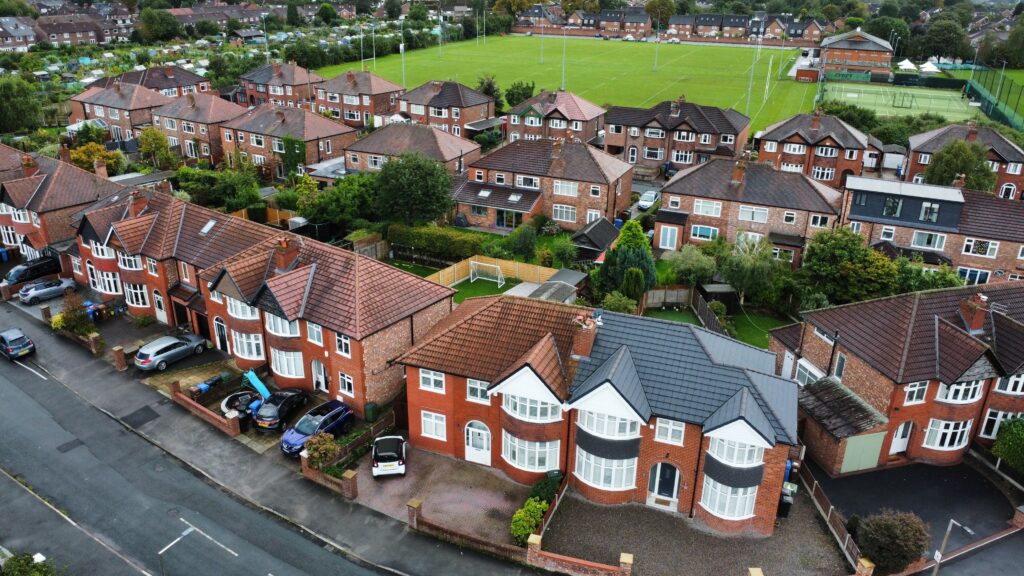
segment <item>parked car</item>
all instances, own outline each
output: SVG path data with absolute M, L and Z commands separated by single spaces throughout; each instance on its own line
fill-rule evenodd
M 279 431 L 283 429 L 290 418 L 300 409 L 306 405 L 309 399 L 309 395 L 305 390 L 297 388 L 285 388 L 273 392 L 265 399 L 254 416 L 255 425 L 257 430 L 266 431 Z
M 404 475 L 406 470 L 407 442 L 402 436 L 382 436 L 374 440 L 372 451 L 372 477 L 387 475 Z
M 58 278 L 34 282 L 24 285 L 18 293 L 19 300 L 24 304 L 33 305 L 43 301 L 58 297 L 76 290 L 77 285 L 73 278 Z
M 33 341 L 19 328 L 8 328 L 0 333 L 0 352 L 11 362 L 18 358 L 29 354 L 35 352 L 35 346 Z
M 305 443 L 311 436 L 321 432 L 330 433 L 336 436 L 347 432 L 351 429 L 354 419 L 354 413 L 346 404 L 338 400 L 331 400 L 313 408 L 298 421 L 295 426 L 287 429 L 283 434 L 280 445 L 281 451 L 288 456 L 297 457 L 302 450 Z
M 60 263 L 58 259 L 50 257 L 40 257 L 15 266 L 9 270 L 3 279 L 10 285 L 18 284 L 38 279 L 48 275 L 60 272 Z
M 147 371 L 157 370 L 162 372 L 170 364 L 194 354 L 202 354 L 206 349 L 206 341 L 202 336 L 187 333 L 179 336 L 164 336 L 156 339 L 140 348 L 135 357 L 134 363 L 137 368 Z
M 656 203 L 659 197 L 659 193 L 654 190 L 648 190 L 643 193 L 640 198 L 637 207 L 642 210 L 648 210 Z

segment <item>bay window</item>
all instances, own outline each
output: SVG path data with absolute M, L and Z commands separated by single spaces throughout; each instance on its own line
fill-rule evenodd
M 635 487 L 636 470 L 637 458 L 616 460 L 599 457 L 588 453 L 577 445 L 574 474 L 584 483 L 603 490 L 627 490 Z
M 980 436 L 989 439 L 996 439 L 1001 423 L 1007 420 L 1024 417 L 1024 412 L 1011 412 L 989 409 L 986 414 L 982 429 L 979 433 Z
M 1000 378 L 997 383 L 996 390 L 1002 393 L 1012 395 L 1024 395 L 1024 374 L 1016 374 L 1014 375 Z
M 577 420 L 579 427 L 591 434 L 607 438 L 635 438 L 639 436 L 639 421 L 631 419 L 612 416 L 590 411 L 579 410 Z
M 732 520 L 736 520 L 753 517 L 757 491 L 757 486 L 738 488 L 728 486 L 720 483 L 705 475 L 700 503 L 703 508 L 712 514 L 721 518 Z
M 511 465 L 520 469 L 533 472 L 545 472 L 558 468 L 559 461 L 560 440 L 554 440 L 545 442 L 541 441 L 537 442 L 520 439 L 502 429 L 502 458 Z
M 302 353 L 298 351 L 282 351 L 271 347 L 271 367 L 274 373 L 283 377 L 294 378 L 304 378 L 304 365 Z
M 272 334 L 283 337 L 295 337 L 299 335 L 299 331 L 298 320 L 288 321 L 287 319 L 268 313 L 266 315 L 266 329 Z
M 554 422 L 561 419 L 561 406 L 558 404 L 545 402 L 520 396 L 508 394 L 503 394 L 502 406 L 505 412 L 521 420 L 538 423 Z
M 264 356 L 263 351 L 262 335 L 258 333 L 253 334 L 249 333 L 242 333 L 232 330 L 232 339 L 234 347 L 234 354 L 241 358 L 252 360 L 263 360 Z
M 969 438 L 969 434 L 973 420 L 961 421 L 947 421 L 930 418 L 923 445 L 927 448 L 945 451 L 960 449 L 967 445 Z
M 143 284 L 135 284 L 125 283 L 124 290 L 125 298 L 128 305 L 136 307 L 149 307 L 148 294 L 147 286 Z
M 122 252 L 117 252 L 119 267 L 126 270 L 142 270 L 142 263 L 141 256 L 133 256 Z
M 259 319 L 259 312 L 257 308 L 248 305 L 243 302 L 231 297 L 225 296 L 227 300 L 227 306 L 229 315 L 235 318 L 245 320 Z
M 969 381 L 959 382 L 952 384 L 941 383 L 939 389 L 936 400 L 948 403 L 961 404 L 965 404 L 974 402 L 980 398 L 983 390 L 984 380 Z
M 100 244 L 95 241 L 91 241 L 91 251 L 94 257 L 102 259 L 111 259 L 115 257 L 114 249 Z
M 707 452 L 717 460 L 731 467 L 750 467 L 759 465 L 763 463 L 764 447 L 718 438 L 712 438 Z

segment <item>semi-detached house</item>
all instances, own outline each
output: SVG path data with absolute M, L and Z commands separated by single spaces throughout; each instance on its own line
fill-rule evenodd
M 357 72 L 349 70 L 320 84 L 316 91 L 316 108 L 322 114 L 328 114 L 350 126 L 357 128 L 381 127 L 387 123 L 391 116 L 397 109 L 397 99 L 405 91 L 402 87 L 376 75 L 369 72 Z
M 170 149 L 183 157 L 196 160 L 203 159 L 215 167 L 224 160 L 224 152 L 221 131 L 222 124 L 247 113 L 245 108 L 212 94 L 190 93 L 183 98 L 179 98 L 152 111 L 153 125 L 166 135 Z
M 551 92 L 542 90 L 539 94 L 511 108 L 506 115 L 507 121 L 506 129 L 510 143 L 519 140 L 556 139 L 589 142 L 595 138 L 604 125 L 604 109 L 570 92 L 560 90 Z
M 1012 200 L 1021 199 L 1024 194 L 1024 150 L 998 132 L 989 127 L 977 127 L 973 122 L 965 125 L 950 125 L 910 137 L 910 148 L 906 168 L 903 173 L 904 179 L 911 182 L 920 183 L 924 181 L 924 174 L 931 162 L 932 156 L 948 144 L 955 141 L 965 141 L 978 144 L 984 147 L 989 165 L 993 172 L 997 174 L 995 192 L 1001 198 Z
M 192 94 L 210 92 L 210 82 L 205 77 L 175 65 L 153 66 L 140 71 L 131 71 L 115 76 L 101 78 L 90 84 L 88 88 L 97 87 L 108 88 L 117 83 L 139 85 L 158 92 L 165 96 L 176 97 Z
M 430 81 L 399 96 L 399 116 L 415 123 L 429 125 L 459 136 L 470 137 L 466 132 L 474 130 L 472 124 L 491 119 L 495 116 L 494 100 L 488 96 L 457 82 L 449 81 Z
M 467 165 L 479 160 L 481 147 L 477 142 L 461 138 L 435 127 L 408 123 L 393 123 L 376 130 L 351 144 L 345 149 L 345 167 L 347 171 L 360 172 L 375 172 L 380 170 L 387 161 L 407 153 L 417 153 L 442 164 L 451 175 L 461 174 Z
M 325 78 L 302 67 L 293 62 L 264 64 L 240 76 L 240 83 L 245 92 L 245 96 L 249 107 L 257 106 L 267 103 L 284 107 L 304 108 L 310 111 L 315 109 L 316 90 Z
M 171 102 L 171 98 L 139 85 L 116 82 L 109 87 L 91 87 L 71 98 L 70 122 L 74 123 L 83 120 L 101 120 L 106 123 L 112 140 L 116 142 L 133 140 L 140 136 L 142 129 L 152 124 L 152 110 Z
M 398 361 L 406 366 L 410 442 L 417 447 L 499 470 L 517 482 L 534 483 L 555 469 L 569 476 L 570 485 L 588 500 L 608 505 L 638 503 L 687 515 L 718 532 L 771 535 L 786 469 L 796 443 L 796 383 L 774 376 L 775 355 L 695 326 L 615 313 L 596 314 L 591 309 L 531 299 L 500 296 L 467 300 Z

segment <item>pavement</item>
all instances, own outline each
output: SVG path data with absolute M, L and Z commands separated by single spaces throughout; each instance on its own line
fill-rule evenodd
M 1 305 L 0 325 L 18 324 L 37 342 L 38 355 L 23 365 L 2 366 L 4 375 L 17 368 L 25 385 L 61 384 L 90 404 L 129 424 L 134 431 L 157 447 L 182 460 L 195 473 L 252 506 L 286 519 L 349 557 L 404 574 L 467 576 L 483 574 L 506 575 L 532 574 L 537 572 L 442 542 L 410 530 L 405 523 L 344 499 L 302 478 L 297 463 L 270 449 L 261 456 L 191 415 L 158 392 L 134 380 L 132 370 L 119 374 L 105 361 L 93 358 L 83 349 L 67 341 L 39 323 L 30 321 L 11 305 Z M 133 455 L 114 452 L 126 465 L 139 466 Z M 273 537 L 262 541 L 277 554 L 281 548 Z M 98 510 L 111 516 L 109 503 L 96 506 Z M 107 540 L 120 543 L 121 533 L 112 533 Z M 0 461 L 6 467 L 8 459 L 0 451 Z M 7 445 L 7 438 L 0 434 L 0 445 Z M 49 379 L 41 381 L 33 372 Z M 325 568 L 311 573 L 324 573 Z

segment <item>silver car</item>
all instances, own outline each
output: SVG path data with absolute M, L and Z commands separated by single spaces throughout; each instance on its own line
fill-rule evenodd
M 77 289 L 77 285 L 73 278 L 55 278 L 27 284 L 22 287 L 18 294 L 19 300 L 24 304 L 33 305 L 43 301 L 59 297 Z
M 169 364 L 187 357 L 193 354 L 202 354 L 206 349 L 206 341 L 203 337 L 192 334 L 185 334 L 178 336 L 163 336 L 141 347 L 135 356 L 134 364 L 137 368 L 147 371 L 157 370 L 162 371 L 166 369 Z

